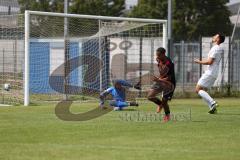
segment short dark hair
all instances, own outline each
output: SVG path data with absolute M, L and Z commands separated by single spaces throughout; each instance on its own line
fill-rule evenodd
M 220 44 L 224 42 L 225 40 L 225 36 L 222 34 L 220 33 L 216 33 L 219 35 L 220 43 Z
M 166 50 L 162 47 L 161 47 L 157 49 L 157 52 L 163 54 L 167 53 L 166 52 Z
M 115 85 L 120 84 L 121 86 L 121 83 L 119 79 L 114 79 L 116 80 L 112 80 L 112 83 L 115 87 Z

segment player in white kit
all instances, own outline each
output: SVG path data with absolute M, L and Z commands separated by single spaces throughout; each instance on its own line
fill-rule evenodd
M 225 38 L 225 36 L 224 36 L 219 33 L 217 34 L 215 34 L 212 38 L 213 46 L 210 50 L 208 54 L 208 59 L 204 60 L 195 59 L 194 62 L 200 64 L 204 65 L 208 65 L 208 67 L 204 74 L 201 77 L 198 82 L 196 86 L 196 92 L 208 105 L 209 109 L 210 109 L 208 113 L 212 114 L 216 113 L 217 109 L 216 108 L 218 105 L 216 101 L 207 93 L 207 89 L 213 86 L 214 83 L 218 76 L 219 69 L 219 65 L 221 60 L 221 57 L 224 51 L 220 44 L 224 42 Z

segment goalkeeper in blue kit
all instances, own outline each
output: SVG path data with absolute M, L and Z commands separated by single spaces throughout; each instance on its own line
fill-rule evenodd
M 107 89 L 100 94 L 100 103 L 99 107 L 102 108 L 104 107 L 104 100 L 107 95 L 110 94 L 112 95 L 112 100 L 110 102 L 110 106 L 114 107 L 114 111 L 121 110 L 126 107 L 131 106 L 138 106 L 138 103 L 134 102 L 127 102 L 126 100 L 126 96 L 125 91 L 126 93 L 126 88 L 130 88 L 132 87 L 136 89 L 141 89 L 139 83 L 135 85 L 130 84 L 130 83 L 125 80 L 115 80 L 113 83 L 114 86 Z

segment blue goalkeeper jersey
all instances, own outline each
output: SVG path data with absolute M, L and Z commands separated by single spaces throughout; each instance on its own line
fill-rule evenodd
M 124 88 L 121 90 L 119 90 L 114 87 L 111 87 L 107 89 L 106 92 L 112 95 L 113 99 L 113 100 L 120 101 L 125 101 L 125 89 Z

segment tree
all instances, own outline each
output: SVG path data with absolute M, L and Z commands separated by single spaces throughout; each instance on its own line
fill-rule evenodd
M 64 11 L 64 0 L 54 0 L 51 2 L 51 6 L 50 11 L 53 12 L 58 12 L 63 13 Z M 71 1 L 69 0 L 69 4 Z
M 175 0 L 174 7 L 173 33 L 175 41 L 176 40 L 195 40 L 199 38 L 201 36 L 211 36 L 217 32 L 220 32 L 229 35 L 231 31 L 232 27 L 229 17 L 230 17 L 230 12 L 226 6 L 225 4 L 229 1 L 227 0 L 200 0 L 196 1 L 188 0 Z
M 70 4 L 69 9 L 69 13 L 82 14 L 98 15 L 107 16 L 118 16 L 122 15 L 125 8 L 125 0 L 68 0 Z M 59 18 L 47 16 L 37 16 L 35 20 L 35 25 L 31 26 L 33 27 L 31 34 L 35 36 L 40 36 L 41 30 L 49 31 L 48 36 L 61 36 L 64 23 L 63 18 Z M 23 12 L 26 10 L 47 11 L 48 12 L 63 12 L 64 8 L 64 0 L 18 0 L 21 7 L 21 11 Z M 98 30 L 98 21 L 82 20 L 71 18 L 69 18 L 69 35 L 75 35 L 73 36 L 81 35 L 81 36 L 95 33 L 94 29 Z M 78 30 L 75 28 L 82 28 Z M 50 24 L 52 25 L 45 25 Z
M 64 0 L 19 0 L 19 3 L 21 7 L 21 11 L 22 13 L 26 10 L 42 11 L 49 12 L 63 12 L 64 8 Z
M 31 31 L 30 36 L 35 37 L 43 36 L 42 34 L 46 34 L 45 36 L 50 36 L 54 37 L 58 36 L 62 36 L 63 34 L 64 19 L 63 18 L 59 18 L 48 16 L 36 16 L 35 15 L 34 20 L 31 26 Z M 21 7 L 21 11 L 22 13 L 26 10 L 42 11 L 49 12 L 63 12 L 64 8 L 63 6 L 64 0 L 19 0 L 19 3 Z M 47 25 L 47 24 L 51 24 L 52 25 Z
M 50 11 L 50 0 L 19 0 L 19 3 L 21 7 L 21 12 L 24 12 L 25 10 L 29 10 L 44 11 Z
M 137 6 L 134 7 L 132 11 L 131 11 L 129 15 L 130 17 L 145 18 L 149 18 L 166 19 L 167 17 L 167 0 L 140 0 Z
M 122 12 L 125 8 L 125 1 L 123 0 L 73 0 L 72 6 L 70 7 L 71 9 L 71 13 L 86 14 L 93 15 L 112 16 L 118 16 L 122 15 Z
M 173 37 L 174 41 L 183 40 L 198 40 L 199 37 L 204 36 L 210 36 L 217 32 L 221 32 L 229 36 L 232 28 L 231 23 L 229 18 L 230 12 L 225 4 L 229 1 L 227 0 L 194 0 L 196 1 L 190 0 L 173 0 Z M 134 7 L 132 11 L 129 15 L 131 17 L 154 18 L 157 19 L 167 19 L 167 0 L 140 0 L 138 5 Z
M 83 14 L 98 15 L 115 16 L 119 16 L 123 14 L 123 10 L 125 9 L 125 0 L 68 0 L 70 5 L 69 8 L 69 13 L 76 13 Z M 64 10 L 64 0 L 19 0 L 19 3 L 21 7 L 21 11 L 22 13 L 26 10 L 44 11 L 49 12 L 63 12 Z

